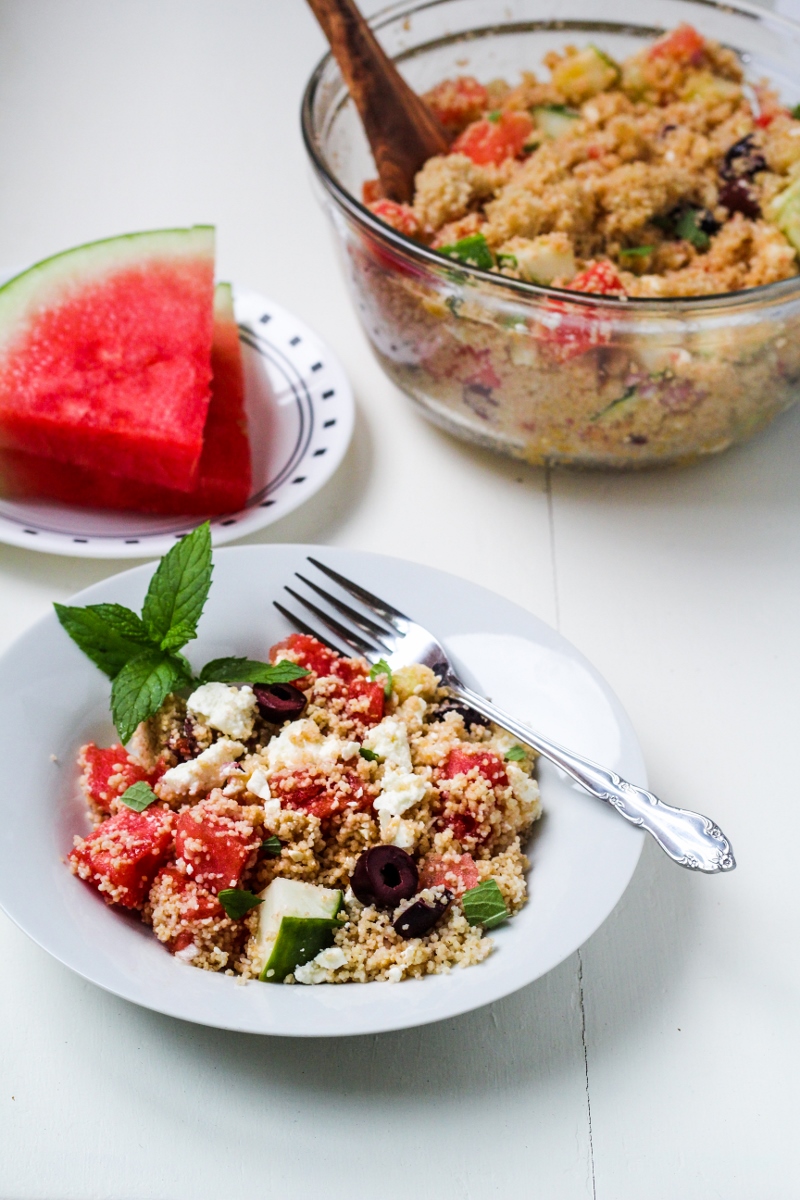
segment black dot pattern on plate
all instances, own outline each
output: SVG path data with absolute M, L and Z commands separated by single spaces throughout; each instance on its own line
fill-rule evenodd
M 269 499 L 260 503 L 260 507 L 266 508 L 272 506 L 277 502 L 273 499 Z
M 320 448 L 315 450 L 313 456 L 316 457 L 320 457 L 326 453 L 326 448 Z
M 293 484 L 297 484 L 305 482 L 307 476 L 297 476 L 292 481 Z
M 291 339 L 289 343 L 291 346 L 295 346 L 299 344 L 302 339 L 297 335 Z
M 271 319 L 271 314 L 266 313 L 261 315 L 259 319 L 260 323 L 264 324 L 268 323 Z
M 327 420 L 323 424 L 323 428 L 330 428 L 336 424 L 336 419 L 335 418 Z
M 233 525 L 237 522 L 237 518 L 230 518 L 219 523 L 223 527 Z
M 323 368 L 323 363 L 318 361 L 311 366 L 310 371 L 315 372 Z
M 325 400 L 332 398 L 335 394 L 335 392 L 333 389 L 329 389 L 322 393 L 322 399 Z
M 25 528 L 24 531 L 26 534 L 33 535 L 37 535 L 39 531 L 37 530 Z

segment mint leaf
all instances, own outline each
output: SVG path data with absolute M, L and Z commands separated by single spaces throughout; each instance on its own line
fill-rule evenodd
M 379 761 L 379 756 L 373 751 L 363 746 L 359 748 L 359 755 L 367 761 Z
M 141 813 L 159 798 L 145 781 L 139 781 L 127 788 L 120 798 L 122 803 L 136 812 Z
M 494 264 L 494 258 L 484 235 L 477 233 L 452 243 L 438 248 L 440 253 L 485 270 L 491 269 Z
M 522 746 L 518 745 L 514 745 L 507 751 L 504 757 L 506 762 L 507 761 L 515 762 L 522 761 L 526 758 L 526 753 Z
M 283 660 L 276 664 L 271 664 L 242 657 L 226 657 L 210 661 L 204 666 L 200 674 L 200 683 L 213 682 L 270 684 L 291 682 L 309 674 L 307 670 L 288 660 Z
M 261 851 L 265 857 L 276 857 L 280 855 L 282 847 L 280 840 L 274 835 L 273 835 L 261 843 Z
M 140 654 L 125 664 L 113 680 L 111 699 L 112 717 L 123 745 L 128 742 L 139 723 L 157 711 L 167 696 L 177 688 L 191 682 L 182 663 L 175 657 L 154 649 Z
M 253 908 L 263 903 L 263 900 L 250 891 L 231 888 L 221 890 L 218 894 L 218 898 L 228 917 L 234 920 L 240 920 Z
M 650 255 L 656 248 L 652 245 L 643 245 L 634 247 L 622 248 L 619 252 L 619 257 L 644 257 Z
M 491 111 L 486 114 L 486 119 L 493 123 L 498 123 L 501 118 L 501 112 L 499 109 Z
M 470 925 L 481 925 L 486 929 L 491 929 L 508 919 L 509 913 L 501 892 L 495 880 L 490 878 L 464 893 L 461 899 L 462 911 Z
M 498 253 L 497 258 L 497 264 L 500 268 L 505 267 L 512 269 L 518 269 L 518 260 L 515 255 L 508 253 Z
M 710 239 L 708 235 L 700 226 L 699 222 L 701 215 L 699 210 L 688 209 L 680 216 L 675 225 L 675 233 L 677 237 L 688 241 L 698 250 L 706 250 L 710 244 Z
M 59 622 L 78 647 L 112 680 L 129 661 L 142 653 L 144 647 L 151 644 L 145 627 L 136 614 L 120 605 L 104 604 L 81 607 L 66 606 L 56 603 L 54 607 Z
M 210 586 L 212 570 L 210 526 L 205 522 L 180 541 L 164 556 L 151 580 L 142 611 L 142 618 L 150 636 L 156 645 L 175 650 L 196 636 L 197 625 L 205 604 Z
M 369 675 L 370 680 L 375 681 L 380 675 L 386 675 L 386 682 L 384 686 L 384 694 L 387 699 L 392 695 L 393 677 L 391 669 L 385 660 L 382 657 L 377 663 L 372 666 Z

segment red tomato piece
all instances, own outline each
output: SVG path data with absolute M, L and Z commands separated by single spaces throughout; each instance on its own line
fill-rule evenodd
M 603 315 L 602 310 L 587 310 L 558 301 L 551 301 L 546 307 L 546 316 L 538 331 L 538 338 L 549 345 L 552 357 L 563 363 L 596 347 L 608 344 L 612 338 L 613 326 L 607 315 Z M 598 295 L 624 295 L 624 289 L 614 266 L 606 261 L 594 262 L 569 283 L 569 290 Z
M 348 698 L 347 709 L 348 715 L 358 718 L 364 725 L 373 725 L 378 723 L 383 719 L 385 702 L 384 685 L 380 682 L 372 681 L 362 677 L 353 680 L 348 687 Z
M 446 886 L 458 896 L 478 885 L 479 873 L 474 860 L 470 854 L 462 854 L 446 859 L 440 855 L 432 855 L 426 858 L 421 865 L 419 880 L 420 889 L 436 886 Z M 458 836 L 454 828 L 454 835 Z
M 500 114 L 496 120 L 484 119 L 470 124 L 452 145 L 451 152 L 464 154 L 477 164 L 501 164 L 505 159 L 519 157 L 534 127 L 532 119 L 527 113 L 510 110 Z
M 494 787 L 500 786 L 505 787 L 509 785 L 504 765 L 501 759 L 493 752 L 476 747 L 470 749 L 455 747 L 449 754 L 443 768 L 445 778 L 452 778 L 459 774 L 467 774 L 477 766 L 479 774 L 484 778 Z
M 306 771 L 277 773 L 270 778 L 270 788 L 274 796 L 279 796 L 283 805 L 291 809 L 306 811 L 322 820 L 327 820 L 338 813 L 342 813 L 348 808 L 366 810 L 372 805 L 372 795 L 356 772 L 346 772 L 342 780 L 333 780 L 326 776 Z
M 332 674 L 350 686 L 356 680 L 364 680 L 366 676 L 366 669 L 364 663 L 356 659 L 351 659 L 342 657 L 336 660 L 332 669 Z
M 147 772 L 131 758 L 120 743 L 107 748 L 101 748 L 89 742 L 80 749 L 79 764 L 82 768 L 81 785 L 88 798 L 102 811 L 108 813 L 112 801 L 121 795 L 136 782 L 143 781 L 153 785 L 164 772 L 166 764 L 160 765 L 155 772 Z
M 419 224 L 411 206 L 386 199 L 380 199 L 368 205 L 369 209 L 384 222 L 399 232 L 411 237 L 419 234 Z
M 172 833 L 173 813 L 167 809 L 154 805 L 140 814 L 126 807 L 101 824 L 86 839 L 78 839 L 69 857 L 70 869 L 82 879 L 95 885 L 109 903 L 117 903 L 128 908 L 141 908 L 160 867 L 171 856 L 173 841 Z
M 333 673 L 333 666 L 340 657 L 317 639 L 308 635 L 294 633 L 273 646 L 269 653 L 270 662 L 275 663 L 285 656 L 283 652 L 289 651 L 293 661 L 320 676 L 327 676 Z
M 648 58 L 653 59 L 663 57 L 671 58 L 677 61 L 696 63 L 702 56 L 705 46 L 705 40 L 695 28 L 687 23 L 683 23 L 654 43 L 648 51 Z
M 447 133 L 457 134 L 470 123 L 478 119 L 488 106 L 488 90 L 472 76 L 459 76 L 452 79 L 445 79 L 422 97 Z
M 180 813 L 176 829 L 176 856 L 186 864 L 187 873 L 201 886 L 216 894 L 223 889 L 238 887 L 243 873 L 254 860 L 262 839 L 255 833 L 252 825 L 236 802 L 218 794 Z

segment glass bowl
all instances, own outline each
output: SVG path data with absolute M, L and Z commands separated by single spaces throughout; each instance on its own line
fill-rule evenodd
M 725 295 L 661 300 L 598 298 L 508 279 L 447 259 L 381 223 L 360 201 L 362 183 L 377 174 L 357 113 L 331 55 L 321 61 L 307 86 L 302 107 L 303 134 L 324 206 L 332 219 L 360 319 L 384 371 L 434 422 L 460 437 L 534 463 L 625 469 L 691 461 L 748 438 L 796 400 L 800 391 L 800 277 Z M 396 5 L 372 20 L 382 43 L 414 89 L 422 93 L 447 76 L 469 73 L 484 81 L 500 77 L 516 82 L 522 69 L 538 69 L 545 54 L 568 43 L 595 43 L 619 60 L 683 20 L 738 52 L 749 79 L 769 77 L 789 106 L 800 101 L 800 26 L 759 9 L 708 0 L 641 0 L 632 24 L 630 0 L 606 0 L 598 21 L 596 0 L 559 0 L 557 20 L 548 0 L 432 0 Z

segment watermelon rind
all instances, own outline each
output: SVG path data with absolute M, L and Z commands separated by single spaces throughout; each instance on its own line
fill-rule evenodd
M 166 257 L 191 259 L 215 257 L 215 226 L 199 225 L 192 227 L 140 232 L 103 239 L 78 246 L 44 259 L 9 280 L 0 287 L 0 351 L 14 339 L 28 316 L 54 306 L 69 290 L 80 290 L 127 265 L 139 266 L 151 259 L 157 260 Z

